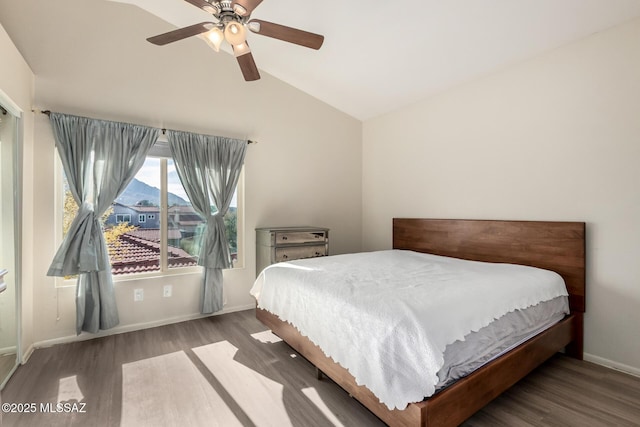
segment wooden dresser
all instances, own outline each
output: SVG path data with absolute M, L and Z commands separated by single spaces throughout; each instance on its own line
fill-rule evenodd
M 325 228 L 303 226 L 305 227 L 262 227 L 256 229 L 256 272 L 257 276 L 265 267 L 274 263 L 298 259 L 318 257 L 328 255 L 329 235 L 329 229 Z

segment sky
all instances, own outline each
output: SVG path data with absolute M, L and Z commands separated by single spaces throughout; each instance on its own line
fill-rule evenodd
M 160 175 L 160 158 L 155 158 L 147 157 L 146 161 L 136 175 L 137 179 L 151 186 L 159 189 L 161 188 Z M 187 200 L 189 200 L 179 180 L 173 161 L 169 159 L 167 168 L 168 178 L 168 191 Z
M 144 164 L 136 175 L 136 179 L 156 188 L 161 188 L 160 177 L 160 158 L 147 157 Z M 179 178 L 172 159 L 168 159 L 167 168 L 168 192 L 169 192 L 181 197 L 186 200 L 189 200 Z M 230 206 L 237 207 L 237 201 L 235 194 Z

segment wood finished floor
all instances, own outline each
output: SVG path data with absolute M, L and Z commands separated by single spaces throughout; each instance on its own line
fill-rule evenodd
M 253 309 L 150 329 L 36 350 L 26 365 L 20 367 L 1 393 L 4 403 L 84 403 L 84 413 L 4 413 L 2 426 L 118 426 L 133 425 L 132 410 L 145 403 L 150 426 L 174 425 L 177 418 L 181 427 L 206 425 L 277 426 L 381 426 L 385 425 L 329 380 L 317 381 L 313 367 L 282 342 L 269 342 L 272 337 L 255 318 Z M 577 426 L 640 426 L 640 379 L 607 368 L 557 355 L 463 424 L 467 426 Z M 232 421 L 216 421 L 216 415 L 211 416 L 205 424 L 189 404 L 213 407 L 213 413 L 231 415 Z M 163 375 L 162 368 L 178 366 L 184 379 Z M 209 396 L 203 404 L 198 396 Z
M 5 355 L 0 355 L 0 383 L 2 382 L 8 373 L 12 370 L 15 365 L 16 361 L 16 354 L 7 354 Z

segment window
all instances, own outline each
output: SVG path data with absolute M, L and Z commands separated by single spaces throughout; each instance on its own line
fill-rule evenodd
M 130 214 L 116 214 L 116 223 L 120 223 L 124 222 L 129 223 L 131 222 L 131 218 Z M 65 233 L 66 235 L 66 231 L 65 229 Z
M 110 257 L 113 275 L 134 274 L 153 272 L 161 273 L 182 271 L 186 268 L 197 266 L 200 242 L 204 221 L 194 210 L 179 180 L 173 160 L 167 156 L 159 158 L 155 152 L 153 156 L 148 156 L 144 164 L 132 181 L 101 218 Z M 241 206 L 238 202 L 242 200 L 241 194 L 243 182 L 242 175 L 233 200 L 225 218 L 226 230 L 234 267 L 241 267 L 240 244 L 242 235 Z M 77 211 L 77 207 L 68 188 L 63 172 L 64 199 L 62 221 L 63 235 L 67 232 L 71 222 Z M 132 215 L 139 220 L 135 224 L 131 222 Z M 212 213 L 217 208 L 212 206 Z

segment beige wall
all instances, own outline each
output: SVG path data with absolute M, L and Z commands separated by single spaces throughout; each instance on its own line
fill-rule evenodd
M 87 57 L 88 64 L 74 64 L 60 72 L 46 70 L 36 76 L 35 105 L 39 108 L 99 118 L 233 137 L 246 137 L 259 142 L 249 147 L 245 164 L 245 268 L 225 271 L 225 311 L 254 307 L 254 300 L 248 293 L 255 277 L 255 228 L 260 226 L 315 225 L 330 228 L 330 252 L 334 254 L 357 251 L 361 249 L 361 123 L 265 73 L 258 82 L 244 83 L 235 58 L 225 53 L 215 54 L 200 40 L 190 40 L 177 47 L 168 46 L 166 50 L 130 48 L 131 41 L 116 39 L 122 35 L 114 31 L 104 45 L 93 47 L 101 54 Z M 34 303 L 35 341 L 40 344 L 66 340 L 75 337 L 75 304 L 73 287 L 55 288 L 54 280 L 45 274 L 56 249 L 54 214 L 55 201 L 54 168 L 56 154 L 50 125 L 46 116 L 39 114 L 35 118 L 35 183 L 33 196 L 36 201 L 34 225 L 40 251 L 33 267 L 36 280 Z M 116 282 L 116 293 L 121 323 L 116 332 L 198 316 L 201 275 L 197 273 L 160 278 L 156 277 Z M 144 25 L 160 26 L 155 19 L 134 8 L 129 8 L 127 18 Z M 133 303 L 133 288 L 144 288 L 145 301 Z M 173 284 L 173 298 L 162 298 L 163 284 Z M 115 7 L 110 4 L 102 12 L 111 14 Z M 118 22 L 115 15 L 113 21 L 106 15 L 103 22 Z M 158 29 L 150 28 L 144 32 L 157 33 Z
M 33 97 L 34 76 L 29 67 L 23 59 L 2 26 L 0 24 L 0 57 L 2 61 L 0 68 L 0 90 L 13 106 L 22 111 L 22 117 L 19 123 L 19 137 L 22 148 L 24 160 L 22 164 L 22 184 L 24 191 L 22 215 L 23 230 L 22 241 L 22 282 L 21 297 L 22 301 L 21 320 L 21 343 L 23 350 L 30 347 L 33 342 L 33 313 L 32 309 L 33 283 L 32 264 L 34 251 L 32 226 L 33 220 L 33 178 L 33 115 L 30 110 Z
M 391 247 L 391 218 L 407 217 L 552 220 L 574 220 L 587 222 L 587 303 L 585 349 L 591 360 L 640 373 L 640 243 L 640 190 L 640 21 L 637 20 L 500 71 L 404 109 L 366 122 L 363 127 L 363 245 L 366 250 Z

